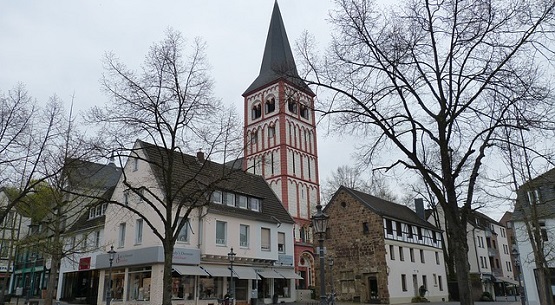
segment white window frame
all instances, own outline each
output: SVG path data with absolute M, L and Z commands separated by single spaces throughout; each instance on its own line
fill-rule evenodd
M 135 237 L 135 244 L 138 245 L 142 244 L 143 238 L 143 228 L 144 220 L 141 218 L 137 219 L 136 218 Z
M 286 240 L 285 233 L 283 232 L 278 232 L 278 252 L 281 253 L 285 253 L 286 251 L 285 238 Z
M 222 246 L 225 246 L 227 241 L 227 222 L 217 220 L 216 223 L 216 241 L 215 239 L 216 245 Z M 221 231 L 219 235 L 218 228 L 220 225 L 222 230 L 223 228 L 223 232 L 222 233 Z M 221 235 L 220 234 L 223 234 L 223 236 Z
M 240 247 L 247 248 L 249 247 L 249 235 L 250 227 L 247 225 L 241 224 L 240 227 L 240 234 L 239 232 L 240 238 Z
M 261 250 L 264 251 L 271 251 L 271 230 L 268 228 L 261 228 Z
M 123 248 L 125 245 L 126 226 L 126 223 L 120 223 L 119 227 L 118 242 L 118 248 Z
M 176 241 L 179 242 L 188 243 L 189 241 L 189 220 L 187 220 L 183 227 L 181 229 L 179 233 Z M 179 219 L 179 222 L 181 222 L 182 218 L 181 216 Z

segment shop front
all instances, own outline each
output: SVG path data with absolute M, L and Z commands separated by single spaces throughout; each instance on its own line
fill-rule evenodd
M 112 262 L 111 281 L 108 280 L 110 266 L 108 254 L 102 254 L 97 257 L 97 265 L 101 272 L 99 286 L 98 304 L 106 302 L 106 290 L 110 288 L 113 304 L 132 305 L 140 304 L 149 305 L 158 305 L 162 304 L 163 270 L 163 247 L 151 247 L 135 250 L 117 252 Z M 172 300 L 175 305 L 217 305 L 230 291 L 231 284 L 230 280 L 232 272 L 229 265 L 223 260 L 219 262 L 200 262 L 200 251 L 195 249 L 175 249 L 173 257 L 172 286 Z M 279 301 L 290 302 L 295 301 L 294 288 L 294 279 L 300 279 L 292 267 L 288 268 L 274 268 L 258 266 L 240 265 L 234 265 L 233 274 L 236 305 L 271 303 L 277 297 Z

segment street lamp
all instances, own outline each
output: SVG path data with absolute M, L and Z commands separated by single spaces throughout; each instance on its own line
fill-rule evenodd
M 521 304 L 524 305 L 525 305 L 525 298 L 523 288 L 521 282 L 521 271 L 519 257 L 520 255 L 517 249 L 515 248 L 513 248 L 512 253 L 513 258 L 514 256 L 515 264 L 516 269 L 517 267 L 518 280 L 519 288 L 519 292 L 521 300 Z
M 234 304 L 235 291 L 234 280 L 233 281 L 234 274 L 233 267 L 233 263 L 235 259 L 236 253 L 233 252 L 233 248 L 231 248 L 231 250 L 228 254 L 228 259 L 230 263 L 230 269 L 231 273 L 230 280 L 230 294 L 231 304 Z
M 312 216 L 312 225 L 314 234 L 319 234 L 319 248 L 320 270 L 320 305 L 326 305 L 325 278 L 325 269 L 324 246 L 324 241 L 328 223 L 329 216 L 322 212 L 322 206 L 319 204 L 316 206 L 317 210 L 316 214 Z
M 109 267 L 108 284 L 108 288 L 106 292 L 106 305 L 110 305 L 112 296 L 111 294 L 112 284 L 112 268 L 113 262 L 116 252 L 114 249 L 113 244 L 110 249 L 111 250 L 107 252 L 109 255 Z
M 37 258 L 35 253 L 32 253 L 30 257 L 32 264 L 30 276 L 30 286 L 27 292 L 25 303 L 25 304 L 29 304 L 29 299 L 30 301 L 31 294 L 34 288 L 34 276 L 36 261 Z
M 335 294 L 333 276 L 333 272 L 334 258 L 331 256 L 329 256 L 328 259 L 328 263 L 330 268 L 330 272 L 331 292 L 331 304 L 335 304 Z

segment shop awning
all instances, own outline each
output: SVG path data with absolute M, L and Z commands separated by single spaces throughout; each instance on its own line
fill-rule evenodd
M 241 266 L 234 266 L 233 269 L 234 273 L 236 274 L 239 279 L 260 279 L 260 278 L 254 269 L 249 267 Z
M 301 276 L 296 273 L 295 273 L 294 269 L 275 269 L 275 271 L 283 276 L 284 278 L 289 279 L 303 279 Z
M 256 270 L 257 274 L 265 278 L 284 278 L 283 276 L 272 269 L 264 269 L 262 270 Z
M 205 270 L 210 276 L 215 277 L 230 277 L 231 273 L 230 269 L 226 266 L 210 265 L 202 265 L 201 268 Z
M 198 266 L 178 265 L 173 265 L 172 268 L 181 275 L 198 275 L 203 276 L 210 275 Z

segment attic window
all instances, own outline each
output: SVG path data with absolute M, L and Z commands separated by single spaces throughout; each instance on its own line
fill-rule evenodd
M 260 203 L 261 203 L 260 199 L 252 197 L 249 197 L 249 209 L 255 211 L 260 211 Z
M 220 191 L 214 191 L 211 196 L 211 202 L 221 204 L 222 202 L 222 192 Z

